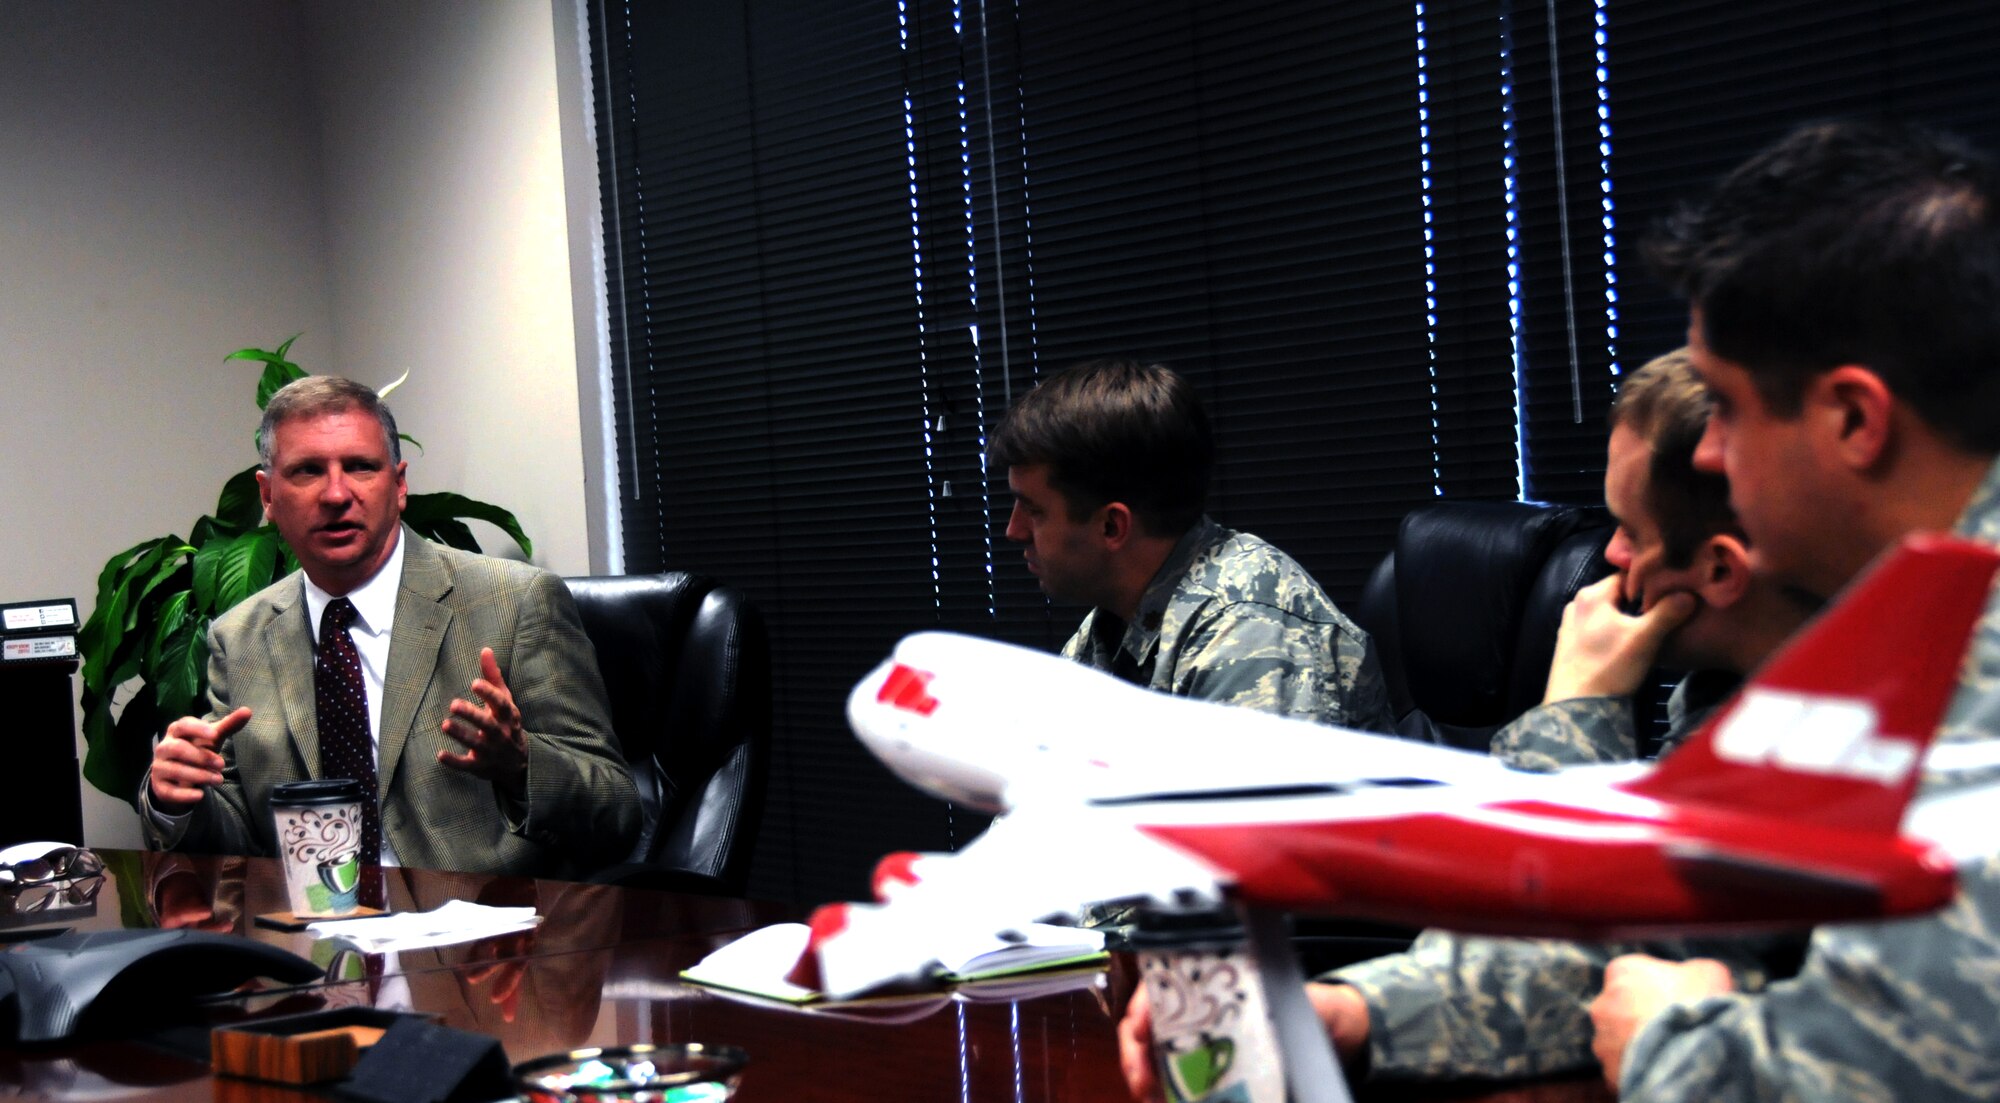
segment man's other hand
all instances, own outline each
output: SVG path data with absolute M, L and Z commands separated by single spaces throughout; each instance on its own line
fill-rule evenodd
M 1147 991 L 1143 981 L 1134 991 L 1118 1028 L 1119 1051 L 1121 1070 L 1132 1097 L 1138 1103 L 1163 1103 L 1164 1096 L 1154 1068 L 1151 1051 L 1153 1039 Z
M 462 698 L 451 701 L 451 715 L 442 724 L 443 733 L 466 748 L 462 754 L 440 749 L 436 757 L 441 764 L 485 778 L 510 797 L 520 798 L 525 792 L 527 744 L 519 711 L 497 665 L 493 650 L 485 647 L 480 656 L 482 677 L 471 682 L 470 693 L 480 705 Z
M 1367 1005 L 1358 989 L 1346 984 L 1314 983 L 1306 984 L 1306 993 L 1333 1043 L 1338 1059 L 1351 1068 L 1355 1067 L 1367 1051 L 1370 1035 L 1370 1018 Z
M 1639 953 L 1617 957 L 1606 965 L 1602 991 L 1589 1008 L 1595 1031 L 1592 1048 L 1603 1069 L 1607 1084 L 1617 1091 L 1625 1051 L 1640 1029 L 1671 1004 L 1689 1002 L 1733 991 L 1734 984 L 1726 965 L 1711 959 L 1695 959 L 1679 964 Z
M 1626 696 L 1635 692 L 1653 665 L 1667 636 L 1693 616 L 1700 602 L 1693 594 L 1683 592 L 1664 595 L 1648 610 L 1634 617 L 1620 609 L 1621 576 L 1614 574 L 1579 591 L 1563 613 L 1543 703 L 1593 696 Z
M 1305 986 L 1307 996 L 1327 1032 L 1342 1063 L 1352 1067 L 1367 1050 L 1371 1022 L 1366 1004 L 1360 993 L 1350 985 L 1313 982 Z M 1121 1069 L 1133 1098 L 1140 1103 L 1161 1103 L 1164 1097 L 1152 1060 L 1153 1035 L 1147 993 L 1143 982 L 1135 991 L 1118 1028 Z
M 149 778 L 151 796 L 155 810 L 171 815 L 180 815 L 201 802 L 208 787 L 222 784 L 225 761 L 219 751 L 221 743 L 243 727 L 253 715 L 249 707 L 240 707 L 212 723 L 192 716 L 175 720 L 155 747 Z

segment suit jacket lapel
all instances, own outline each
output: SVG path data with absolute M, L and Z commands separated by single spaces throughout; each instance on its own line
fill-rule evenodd
M 317 779 L 321 776 L 316 721 L 316 707 L 312 637 L 302 585 L 294 585 L 271 601 L 272 618 L 263 627 L 263 641 L 273 672 L 283 713 L 284 724 L 302 760 L 309 777 Z
M 449 569 L 430 544 L 405 526 L 399 536 L 405 543 L 403 572 L 398 595 L 385 680 L 377 771 L 379 792 L 386 795 L 408 739 L 412 735 L 416 715 L 436 672 L 438 651 L 453 612 L 441 603 L 453 585 Z

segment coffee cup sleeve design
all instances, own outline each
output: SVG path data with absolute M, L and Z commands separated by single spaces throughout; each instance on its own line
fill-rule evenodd
M 326 859 L 339 859 L 350 853 L 358 851 L 360 844 L 360 828 L 351 806 L 336 806 L 329 808 L 306 808 L 281 812 L 282 833 L 281 844 L 288 859 L 301 865 L 316 866 Z

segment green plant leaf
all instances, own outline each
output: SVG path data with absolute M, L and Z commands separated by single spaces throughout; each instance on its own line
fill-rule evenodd
M 216 540 L 230 538 L 240 534 L 245 529 L 241 526 L 232 525 L 212 516 L 205 515 L 198 519 L 189 539 L 189 555 L 194 550 Z
M 87 688 L 82 693 L 81 710 L 83 715 L 82 726 L 86 744 L 93 747 L 109 741 L 114 727 L 110 695 L 97 693 Z
M 419 453 L 423 453 L 425 449 L 423 444 L 415 438 L 406 433 L 397 433 L 399 439 L 413 445 L 418 449 Z
M 126 630 L 121 635 L 99 671 L 103 692 L 108 696 L 114 694 L 119 687 L 140 674 L 147 634 L 143 631 Z
M 256 478 L 259 466 L 254 465 L 232 476 L 225 484 L 217 502 L 215 518 L 239 531 L 256 527 L 263 523 L 263 509 Z M 195 537 L 191 542 L 198 544 L 203 542 Z
M 440 521 L 447 519 L 470 518 L 488 522 L 503 530 L 514 540 L 526 556 L 533 557 L 533 546 L 514 514 L 505 509 L 452 492 L 434 492 L 409 495 L 403 519 L 419 532 L 427 532 Z
M 141 617 L 148 615 L 148 601 L 165 586 L 172 584 L 174 590 L 184 590 L 188 587 L 191 576 L 181 578 L 175 583 L 175 576 L 191 570 L 188 557 L 195 551 L 194 546 L 179 544 L 171 548 L 151 574 L 139 586 L 131 607 L 134 612 L 132 627 L 137 627 Z
M 113 699 L 116 683 L 101 691 L 86 680 L 80 695 L 80 709 L 82 716 L 82 726 L 86 743 L 93 745 L 111 739 L 114 721 L 112 710 Z
M 110 599 L 111 593 L 122 570 L 126 566 L 141 552 L 160 543 L 165 538 L 155 538 L 140 542 L 108 559 L 99 576 L 96 605 L 101 607 Z
M 264 363 L 266 367 L 260 378 L 256 393 L 256 405 L 261 410 L 267 407 L 271 395 L 288 383 L 308 375 L 301 367 L 286 358 L 290 347 L 302 334 L 294 334 L 273 351 L 251 347 L 237 350 L 225 356 L 225 362 L 232 360 L 248 360 Z
M 109 654 L 123 634 L 124 609 L 117 582 L 123 570 L 133 556 L 159 541 L 149 540 L 122 551 L 107 561 L 99 576 L 96 598 L 91 612 L 78 632 L 78 645 L 83 658 L 83 681 L 86 691 L 94 690 L 101 684 Z
M 99 790 L 137 805 L 140 784 L 150 763 L 152 742 L 166 723 L 155 704 L 149 687 L 144 686 L 125 703 L 115 725 L 100 737 L 89 740 L 83 775 Z
M 155 697 L 160 714 L 165 717 L 177 717 L 198 712 L 197 699 L 204 691 L 208 650 L 206 642 L 208 618 L 187 616 L 183 601 L 181 615 L 173 630 L 158 634 L 157 660 L 152 671 Z
M 142 668 L 153 680 L 157 681 L 161 651 L 167 639 L 188 622 L 191 592 L 183 589 L 167 597 L 153 619 Z
M 206 611 L 212 615 L 220 612 L 216 605 L 217 582 L 222 551 L 229 538 L 213 538 L 201 544 L 193 557 L 191 577 L 190 581 L 195 608 Z
M 281 358 L 269 360 L 258 384 L 256 400 L 259 410 L 266 408 L 272 395 L 287 384 L 308 375 L 299 366 Z M 250 357 L 257 360 L 262 357 Z
M 150 579 L 172 548 L 182 547 L 179 537 L 171 536 L 144 542 L 114 556 L 100 573 L 98 601 L 79 633 L 79 647 L 83 654 L 84 684 L 108 693 L 115 683 L 105 680 L 117 664 L 114 659 L 132 626 L 139 595 L 135 580 Z
M 195 554 L 194 584 L 196 611 L 209 616 L 218 615 L 277 579 L 278 537 L 274 527 L 264 526 L 202 547 Z
M 121 567 L 114 580 L 114 587 L 128 592 L 126 623 L 130 626 L 132 612 L 136 610 L 136 595 L 160 570 L 163 563 L 186 547 L 177 535 L 171 535 L 155 540 L 138 555 L 134 556 Z
M 463 550 L 478 552 L 482 551 L 475 535 L 464 522 L 451 518 L 433 518 L 420 527 L 412 524 L 412 530 L 429 540 Z

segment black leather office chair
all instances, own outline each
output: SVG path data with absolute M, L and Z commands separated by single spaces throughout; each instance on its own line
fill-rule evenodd
M 1614 527 L 1605 509 L 1505 502 L 1444 502 L 1413 510 L 1402 522 L 1395 545 L 1378 566 L 1350 614 L 1374 638 L 1400 733 L 1410 738 L 1484 752 L 1495 730 L 1542 700 L 1562 611 L 1577 590 L 1609 573 L 1602 554 Z M 1309 975 L 1406 948 L 1415 931 L 1396 925 L 1302 917 L 1296 922 L 1295 945 Z
M 1353 615 L 1375 640 L 1400 730 L 1408 737 L 1474 750 L 1487 750 L 1494 731 L 1541 701 L 1563 609 L 1579 589 L 1610 573 L 1603 554 L 1614 526 L 1602 508 L 1506 502 L 1445 502 L 1421 508 L 1404 517 L 1394 546 L 1373 574 Z
M 742 895 L 761 817 L 770 748 L 770 646 L 762 617 L 740 592 L 703 575 L 671 572 L 657 575 L 567 578 L 608 688 L 614 731 L 650 806 L 658 809 L 630 862 L 599 874 L 595 881 L 725 895 Z

